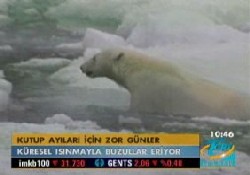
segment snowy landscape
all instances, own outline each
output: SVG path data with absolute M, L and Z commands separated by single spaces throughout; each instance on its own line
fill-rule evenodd
M 244 175 L 250 174 L 249 166 L 250 158 L 250 129 L 250 121 L 241 121 L 237 119 L 221 119 L 216 116 L 179 116 L 143 115 L 127 113 L 130 103 L 130 95 L 128 91 L 122 88 L 112 81 L 104 78 L 90 79 L 80 71 L 80 65 L 104 49 L 119 47 L 133 50 L 150 55 L 156 59 L 165 60 L 177 65 L 184 70 L 192 74 L 198 75 L 203 79 L 211 81 L 232 89 L 237 92 L 246 96 L 250 95 L 250 0 L 157 0 L 153 1 L 147 0 L 56 0 L 52 2 L 48 0 L 41 1 L 31 0 L 0 0 L 0 163 L 0 175 L 31 174 L 43 175 L 64 174 L 84 174 L 88 175 L 109 174 L 146 174 L 173 175 L 177 174 L 204 175 L 233 175 L 237 174 Z M 232 142 L 236 145 L 237 153 L 237 167 L 229 169 L 193 170 L 92 170 L 49 171 L 39 170 L 16 170 L 10 168 L 10 156 L 11 136 L 12 132 L 171 132 L 199 132 L 205 137 L 209 137 L 210 130 L 217 130 L 232 131 L 236 134 Z

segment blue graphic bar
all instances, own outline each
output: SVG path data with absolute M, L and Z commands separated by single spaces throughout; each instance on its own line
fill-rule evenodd
M 97 158 L 122 158 L 126 157 L 135 158 L 200 158 L 200 153 L 199 146 L 12 146 L 11 150 L 11 154 L 12 158 L 40 158 L 44 157 L 49 158 Z

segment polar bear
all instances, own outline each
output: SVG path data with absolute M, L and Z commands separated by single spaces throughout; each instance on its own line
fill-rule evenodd
M 133 51 L 122 49 L 109 49 L 97 54 L 93 58 L 82 64 L 80 68 L 87 76 L 92 78 L 101 77 L 109 78 L 128 90 L 131 95 L 131 110 L 139 112 L 159 114 L 182 114 L 194 116 L 203 115 L 216 116 L 228 118 L 247 119 L 249 116 L 249 111 L 250 105 L 249 101 L 245 99 L 234 91 L 208 81 L 199 78 L 185 72 L 175 65 L 171 63 L 154 59 L 144 54 Z

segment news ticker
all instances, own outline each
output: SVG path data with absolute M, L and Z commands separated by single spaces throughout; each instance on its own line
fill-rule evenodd
M 219 142 L 207 143 L 200 149 L 200 134 L 178 134 L 156 133 L 142 133 L 138 134 L 130 133 L 15 133 L 12 135 L 11 158 L 11 167 L 14 168 L 190 168 L 213 167 L 230 167 L 235 166 L 234 158 L 235 154 L 234 149 L 228 145 L 225 148 L 225 142 Z M 230 160 L 223 160 L 231 156 Z M 213 154 L 218 157 L 215 159 L 210 159 L 215 157 Z M 219 148 L 223 143 L 223 149 Z M 220 149 L 220 154 L 218 154 L 218 149 Z

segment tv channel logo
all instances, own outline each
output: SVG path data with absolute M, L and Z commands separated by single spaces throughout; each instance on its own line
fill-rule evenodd
M 222 138 L 219 138 L 215 139 L 211 139 L 205 142 L 204 146 L 201 148 L 200 153 L 200 167 L 203 168 L 211 168 L 234 167 L 236 166 L 236 160 L 235 145 L 230 143 L 226 139 Z

